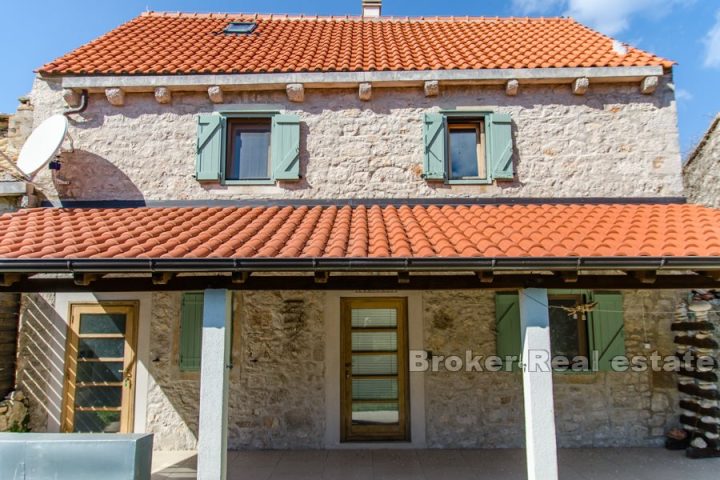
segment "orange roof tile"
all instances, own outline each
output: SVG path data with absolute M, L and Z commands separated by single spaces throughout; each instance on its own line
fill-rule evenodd
M 348 17 L 295 17 L 271 15 L 227 14 L 171 14 L 150 12 L 138 17 L 85 45 L 41 67 L 39 71 L 46 74 L 113 74 L 118 75 L 307 72 L 494 69 L 560 67 L 672 66 L 672 62 L 632 47 L 624 55 L 613 50 L 613 40 L 570 19 L 488 18 L 393 18 L 367 19 Z M 232 21 L 256 21 L 257 29 L 249 35 L 224 35 L 223 30 Z
M 544 205 L 328 206 L 209 207 L 98 209 L 28 209 L 0 216 L 0 259 L 118 259 L 141 258 L 172 259 L 212 258 L 336 258 L 525 257 L 720 256 L 720 210 L 695 205 L 566 204 Z

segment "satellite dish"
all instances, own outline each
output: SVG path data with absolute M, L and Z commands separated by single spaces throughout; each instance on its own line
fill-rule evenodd
M 32 176 L 51 161 L 63 142 L 67 132 L 68 122 L 66 117 L 62 114 L 56 114 L 42 122 L 39 127 L 33 131 L 23 146 L 18 157 L 17 166 L 25 175 Z

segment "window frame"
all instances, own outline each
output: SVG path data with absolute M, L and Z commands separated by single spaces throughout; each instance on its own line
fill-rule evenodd
M 223 142 L 220 166 L 220 184 L 229 186 L 238 185 L 275 185 L 277 182 L 274 177 L 274 170 L 271 152 L 273 139 L 272 125 L 273 117 L 282 113 L 277 110 L 265 111 L 259 110 L 257 111 L 224 111 L 218 112 L 225 120 L 226 124 L 223 136 Z M 269 170 L 269 179 L 244 179 L 232 180 L 226 178 L 227 162 L 231 146 L 230 138 L 232 129 L 230 124 L 243 120 L 268 120 L 270 123 L 270 142 L 268 154 Z
M 484 118 L 473 121 L 462 121 L 454 122 L 448 121 L 447 126 L 447 161 L 448 181 L 469 180 L 474 182 L 479 181 L 484 181 L 488 179 L 488 169 L 486 157 L 486 131 Z M 452 136 L 453 130 L 469 130 L 474 128 L 476 136 L 475 147 L 476 145 L 476 160 L 478 172 L 483 175 L 452 178 L 453 165 L 452 150 Z
M 491 185 L 494 181 L 490 170 L 489 159 L 489 141 L 488 120 L 493 111 L 477 110 L 441 110 L 437 112 L 445 117 L 446 127 L 445 138 L 446 162 L 445 160 L 446 178 L 442 181 L 448 185 Z M 479 177 L 451 178 L 452 167 L 452 161 L 450 153 L 450 135 L 451 125 L 456 125 L 461 124 L 470 125 L 475 123 L 482 124 L 482 133 L 481 139 L 485 143 L 478 147 L 478 153 L 482 150 L 484 165 L 484 170 L 485 174 L 484 178 Z
M 611 290 L 564 289 L 548 289 L 548 298 L 554 298 L 558 295 L 572 295 L 580 298 L 583 303 L 593 302 L 597 304 L 597 308 L 583 314 L 586 324 L 588 352 L 588 369 L 574 370 L 568 367 L 554 368 L 552 373 L 563 374 L 587 374 L 612 371 L 612 359 L 618 356 L 625 356 L 629 353 L 626 345 L 627 323 L 623 291 Z M 503 289 L 495 292 L 495 311 L 496 353 L 502 357 L 513 356 L 516 360 L 510 363 L 512 371 L 520 371 L 518 360 L 522 355 L 521 326 L 518 292 Z M 508 364 L 504 362 L 506 370 Z
M 226 125 L 225 140 L 227 147 L 224 152 L 224 157 L 221 170 L 224 181 L 228 184 L 232 184 L 235 182 L 241 182 L 241 184 L 248 184 L 248 182 L 274 182 L 273 178 L 272 147 L 272 117 L 266 118 L 227 118 Z M 230 164 L 234 159 L 234 153 L 236 138 L 235 132 L 243 127 L 261 127 L 267 127 L 267 133 L 269 133 L 269 140 L 267 148 L 267 157 L 266 161 L 268 178 L 250 178 L 228 179 L 227 174 Z M 261 133 L 265 133 L 263 128 Z
M 576 326 L 578 334 L 578 355 L 586 357 L 590 361 L 594 360 L 590 356 L 589 333 L 589 324 L 586 313 L 580 312 L 576 321 Z M 551 302 L 554 300 L 574 300 L 577 306 L 586 303 L 585 295 L 581 294 L 556 294 L 548 293 L 548 309 L 552 308 Z M 555 356 L 551 345 L 551 359 Z M 565 370 L 552 369 L 556 372 L 564 372 Z M 580 372 L 574 371 L 567 369 L 575 374 Z M 589 368 L 592 369 L 593 365 L 589 363 Z M 550 324 L 549 329 L 553 328 Z

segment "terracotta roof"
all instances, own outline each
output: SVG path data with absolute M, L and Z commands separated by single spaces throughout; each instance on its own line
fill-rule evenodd
M 613 40 L 570 19 L 560 18 L 539 19 L 521 18 L 393 18 L 367 19 L 348 17 L 296 17 L 272 15 L 228 14 L 173 14 L 152 12 L 143 14 L 93 41 L 41 67 L 38 71 L 48 74 L 171 74 L 377 71 L 494 69 L 556 67 L 672 66 L 672 62 L 632 47 L 623 55 L 613 48 Z M 232 21 L 257 21 L 257 29 L 249 35 L 224 34 L 223 30 Z
M 484 258 L 490 257 L 645 256 L 720 256 L 720 210 L 694 205 L 588 205 L 558 205 L 386 206 L 309 206 L 89 209 L 28 209 L 0 216 L 0 259 L 162 258 L 167 259 L 214 258 L 407 258 L 453 257 Z

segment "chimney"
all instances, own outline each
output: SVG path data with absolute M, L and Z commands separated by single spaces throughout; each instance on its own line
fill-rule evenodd
M 382 0 L 362 0 L 362 16 L 365 18 L 377 18 L 381 16 Z

